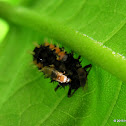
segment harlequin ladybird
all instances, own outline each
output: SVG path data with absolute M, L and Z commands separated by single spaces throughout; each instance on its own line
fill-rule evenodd
M 59 83 L 55 89 L 55 91 L 60 87 L 64 87 L 68 85 L 69 86 L 68 97 L 71 97 L 75 92 L 78 88 L 83 87 L 85 86 L 87 78 L 87 74 L 88 75 L 90 70 L 91 70 L 92 65 L 90 64 L 86 66 L 83 69 L 82 67 L 79 60 L 80 59 L 80 55 L 78 59 L 76 59 L 73 57 L 73 53 L 69 53 L 65 52 L 63 48 L 56 47 L 55 45 L 51 44 L 50 44 L 46 42 L 45 44 L 41 45 L 36 44 L 36 46 L 34 50 L 33 51 L 33 61 L 34 63 L 38 68 L 40 70 L 48 77 L 50 77 L 52 82 L 55 81 L 56 81 Z

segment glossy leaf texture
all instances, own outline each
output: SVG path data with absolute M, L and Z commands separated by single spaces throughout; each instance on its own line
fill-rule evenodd
M 33 41 L 38 41 L 40 44 L 44 41 L 45 36 L 41 33 L 27 27 L 18 25 L 13 23 L 9 22 L 10 28 L 9 32 L 5 39 L 0 46 L 0 115 L 0 125 L 3 126 L 89 126 L 113 126 L 117 125 L 121 126 L 125 126 L 126 122 L 117 122 L 118 119 L 122 120 L 126 120 L 126 97 L 125 92 L 126 88 L 126 84 L 114 76 L 104 70 L 98 66 L 87 60 L 82 57 L 82 65 L 84 66 L 90 63 L 92 63 L 92 68 L 88 76 L 87 86 L 83 91 L 81 88 L 70 98 L 67 97 L 68 87 L 64 89 L 58 89 L 57 93 L 53 90 L 58 83 L 50 83 L 50 79 L 45 79 L 42 73 L 40 72 L 30 64 L 32 61 L 32 56 L 26 52 L 34 49 Z M 78 32 L 86 35 L 93 39 L 98 41 L 104 44 L 105 46 L 110 48 L 117 53 L 126 56 L 126 46 L 125 42 L 126 38 L 125 32 L 126 33 L 126 0 L 92 0 L 88 1 L 84 0 L 47 0 L 25 0 L 20 0 L 18 5 L 23 6 L 34 11 L 43 16 L 48 17 L 55 20 L 60 23 L 74 29 Z M 70 47 L 69 50 L 73 50 Z

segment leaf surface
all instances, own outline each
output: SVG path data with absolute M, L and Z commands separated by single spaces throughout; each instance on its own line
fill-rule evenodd
M 56 92 L 53 91 L 57 83 L 50 83 L 50 79 L 45 79 L 41 72 L 38 72 L 37 68 L 33 68 L 33 66 L 29 63 L 32 62 L 32 56 L 28 54 L 28 50 L 32 50 L 35 48 L 32 44 L 33 41 L 38 41 L 40 44 L 46 36 L 40 32 L 28 27 L 18 25 L 10 22 L 10 30 L 8 34 L 5 39 L 0 46 L 0 115 L 0 125 L 5 126 L 53 126 L 57 125 L 64 126 L 64 125 L 69 126 L 116 126 L 114 125 L 124 126 L 126 122 L 114 122 L 113 119 L 121 119 L 125 120 L 126 116 L 126 98 L 125 96 L 126 84 L 111 74 L 107 72 L 98 66 L 92 63 L 93 66 L 88 77 L 88 88 L 83 91 L 80 87 L 73 97 L 69 98 L 67 96 L 68 87 L 64 89 L 60 89 Z M 39 14 L 67 26 L 67 28 L 71 28 L 82 34 L 84 34 L 88 36 L 94 40 L 101 42 L 105 46 L 111 49 L 115 52 L 121 54 L 122 56 L 126 56 L 125 47 L 126 49 L 125 39 L 126 41 L 126 24 L 125 26 L 126 18 L 126 11 L 125 0 L 119 0 L 121 1 L 114 0 L 108 1 L 110 0 L 92 0 L 88 1 L 84 0 L 71 0 L 67 1 L 57 0 L 37 0 L 35 1 L 31 0 L 26 1 L 20 1 L 19 5 L 27 7 L 27 8 L 35 11 Z M 82 63 L 83 66 L 92 62 L 87 60 L 82 57 L 83 60 Z M 78 46 L 78 43 L 75 44 Z M 57 36 L 57 38 L 61 36 Z

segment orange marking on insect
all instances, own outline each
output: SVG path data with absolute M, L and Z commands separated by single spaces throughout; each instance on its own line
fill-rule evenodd
M 55 46 L 52 44 L 50 44 L 49 47 L 50 49 L 54 49 Z
M 68 79 L 66 75 L 62 75 L 64 74 L 60 72 L 57 72 L 57 76 L 56 81 L 60 82 L 61 83 L 67 83 L 71 82 L 71 79 L 69 77 Z
M 59 52 L 58 55 L 59 56 L 58 60 L 62 60 L 65 55 L 65 52 L 61 51 L 63 52 Z
M 66 76 L 62 75 L 61 74 L 60 81 L 63 82 L 66 80 Z
M 59 47 L 55 47 L 55 49 L 54 47 L 55 51 L 57 54 L 61 51 Z
M 42 68 L 44 66 L 40 63 L 36 64 L 38 68 Z
M 46 46 L 48 46 L 51 45 L 47 42 L 46 41 L 44 45 Z
M 33 62 L 38 68 L 42 68 L 43 66 L 43 64 L 39 63 L 37 63 L 37 60 L 34 60 Z

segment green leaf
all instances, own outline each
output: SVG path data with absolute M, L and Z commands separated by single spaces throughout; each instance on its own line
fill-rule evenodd
M 6 35 L 9 29 L 9 27 L 7 23 L 3 20 L 0 19 L 0 34 L 1 32 L 0 39 L 0 44 L 2 42 Z
M 73 125 L 82 126 L 113 126 L 118 125 L 123 126 L 126 122 L 115 122 L 113 120 L 121 119 L 125 121 L 126 115 L 126 100 L 125 96 L 126 84 L 123 83 L 126 82 L 125 74 L 126 76 L 126 58 L 125 45 L 126 35 L 125 37 L 126 27 L 125 23 L 126 21 L 126 11 L 125 0 L 116 1 L 112 0 L 111 1 L 107 0 L 100 1 L 96 0 L 84 1 L 86 0 L 71 0 L 67 1 L 49 0 L 48 2 L 45 0 L 27 0 L 26 2 L 22 0 L 20 6 L 16 7 L 0 1 L 0 16 L 9 22 L 10 27 L 10 31 L 0 46 L 0 120 L 0 125 L 5 126 L 53 126 L 57 125 L 64 126 L 75 126 Z M 32 56 L 28 54 L 28 50 L 34 50 L 33 41 L 43 42 L 45 37 L 50 38 L 74 51 L 84 57 L 82 63 L 83 66 L 87 64 L 91 63 L 93 66 L 88 76 L 88 88 L 83 91 L 80 87 L 71 99 L 67 97 L 68 86 L 66 89 L 60 89 L 56 92 L 53 91 L 57 83 L 51 84 L 49 79 L 45 79 L 41 72 L 39 72 L 30 65 L 32 61 Z M 110 74 L 106 71 L 112 72 Z

